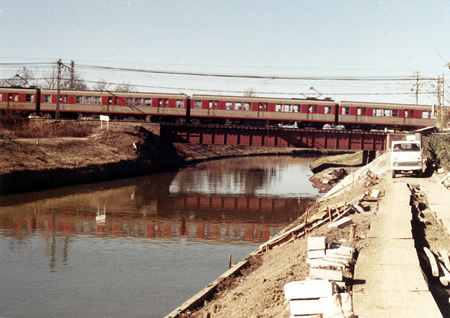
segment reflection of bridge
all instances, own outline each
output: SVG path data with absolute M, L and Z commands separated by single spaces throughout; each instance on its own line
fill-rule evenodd
M 258 222 L 289 223 L 305 212 L 307 207 L 315 200 L 306 198 L 301 199 L 297 198 L 273 198 L 255 197 L 229 196 L 225 197 L 221 196 L 185 195 L 183 196 L 172 196 L 166 201 L 158 201 L 158 215 L 162 215 L 161 211 L 175 211 L 179 213 L 187 212 L 188 213 L 195 211 L 195 218 L 200 219 L 209 219 L 214 218 L 218 220 L 240 219 L 244 221 L 249 220 L 253 222 Z

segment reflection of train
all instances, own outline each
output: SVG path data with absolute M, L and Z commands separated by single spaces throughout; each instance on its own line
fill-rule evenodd
M 335 127 L 339 125 L 349 128 L 367 129 L 376 128 L 401 128 L 405 129 L 417 127 L 431 126 L 435 124 L 432 106 L 382 103 L 358 102 L 336 102 L 330 99 L 301 99 L 200 95 L 189 96 L 182 94 L 132 93 L 102 91 L 61 91 L 59 110 L 61 117 L 76 118 L 81 116 L 105 114 L 118 118 L 129 117 L 141 118 L 150 121 L 190 121 L 204 123 L 236 123 L 260 125 L 273 125 L 285 123 L 296 123 L 297 127 L 306 126 L 319 128 L 325 127 Z M 9 109 L 33 112 L 49 117 L 54 117 L 57 106 L 57 91 L 34 88 L 0 88 L 0 111 L 5 111 Z
M 106 218 L 105 222 L 96 222 L 95 217 L 88 218 L 80 216 L 73 216 L 59 215 L 56 219 L 50 215 L 37 215 L 30 214 L 19 216 L 9 216 L 0 221 L 0 229 L 5 236 L 21 238 L 31 235 L 37 231 L 54 233 L 59 236 L 88 235 L 100 237 L 128 237 L 177 240 L 184 236 L 188 241 L 219 241 L 263 243 L 281 230 L 286 224 L 271 225 L 266 223 L 234 222 L 223 223 L 211 221 L 157 218 L 143 219 L 130 219 L 126 220 L 112 216 Z

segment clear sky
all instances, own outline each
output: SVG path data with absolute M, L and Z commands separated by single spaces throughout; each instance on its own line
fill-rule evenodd
M 159 91 L 171 86 L 173 92 L 195 93 L 200 89 L 223 91 L 241 92 L 252 88 L 258 97 L 271 92 L 299 94 L 306 93 L 310 87 L 337 100 L 373 100 L 415 103 L 415 96 L 410 90 L 415 82 L 386 81 L 376 82 L 361 81 L 273 80 L 200 78 L 183 76 L 96 70 L 80 67 L 84 64 L 152 70 L 249 75 L 312 77 L 413 77 L 413 71 L 419 71 L 421 77 L 434 78 L 443 74 L 450 80 L 450 70 L 442 66 L 450 60 L 450 0 L 413 0 L 409 1 L 381 0 L 242 1 L 196 0 L 173 1 L 167 0 L 83 0 L 79 1 L 57 0 L 0 0 L 0 63 L 55 62 L 59 59 L 68 64 L 73 59 L 83 78 L 94 81 L 101 78 L 114 83 L 126 82 L 148 86 L 139 91 Z M 432 80 L 422 80 L 419 88 L 422 93 L 434 91 Z M 0 79 L 16 74 L 12 67 L 0 66 Z M 437 96 L 430 94 L 421 94 L 420 103 L 434 103 Z M 374 95 L 388 91 L 390 95 Z

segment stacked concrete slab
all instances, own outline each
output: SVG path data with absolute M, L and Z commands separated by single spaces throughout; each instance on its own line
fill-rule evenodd
M 309 277 L 312 279 L 321 279 L 339 282 L 343 282 L 343 271 L 353 260 L 354 249 L 342 246 L 333 248 L 327 248 L 327 237 L 308 237 L 308 257 L 307 262 L 310 266 L 310 273 Z
M 307 280 L 305 281 L 296 281 L 288 283 L 284 287 L 285 297 L 289 302 L 289 311 L 291 317 L 313 317 L 336 318 L 341 318 L 344 311 L 345 317 L 353 316 L 351 301 L 348 294 L 341 294 L 337 293 L 336 285 L 332 281 L 324 280 Z

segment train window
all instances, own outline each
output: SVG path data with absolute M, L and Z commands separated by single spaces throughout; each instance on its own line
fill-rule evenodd
M 144 105 L 147 106 L 151 106 L 152 100 L 151 102 L 151 98 L 145 98 L 144 101 Z
M 346 115 L 350 114 L 350 108 L 348 107 L 342 107 L 342 115 Z
M 161 99 L 159 99 L 158 102 L 159 107 L 163 106 L 163 100 Z
M 2 101 L 2 93 L 0 93 L 0 101 Z
M 14 102 L 15 100 L 17 102 L 19 99 L 19 95 L 17 94 L 15 94 L 14 98 Z
M 291 105 L 284 105 L 284 112 L 291 112 Z
M 44 100 L 43 98 L 44 102 L 45 103 L 50 103 L 51 101 L 51 95 L 44 95 Z
M 169 106 L 169 100 L 167 99 L 166 98 L 164 103 L 166 108 L 167 107 Z
M 422 111 L 422 118 L 424 119 L 428 119 L 429 117 L 429 112 L 427 111 Z
M 213 109 L 218 109 L 218 101 L 209 101 L 209 107 L 210 109 L 215 108 Z
M 101 97 L 100 96 L 96 96 L 92 99 L 94 99 L 94 104 L 98 104 L 97 105 L 101 104 Z
M 398 110 L 397 109 L 393 109 L 392 111 L 391 109 L 391 113 L 392 117 L 398 117 Z
M 233 109 L 233 103 L 231 102 L 226 102 L 226 108 L 227 110 L 232 109 Z
M 75 103 L 80 104 L 84 103 L 83 102 L 83 96 L 76 96 L 75 99 Z M 44 103 L 45 101 L 45 95 L 44 97 Z
M 375 109 L 374 112 L 374 116 L 382 116 L 382 111 L 384 110 L 380 109 Z
M 135 98 L 135 106 L 142 106 L 143 100 L 142 98 Z
M 391 110 L 389 109 L 384 109 L 383 112 L 383 116 L 388 117 L 392 116 L 391 115 Z
M 30 94 L 27 94 L 26 97 L 26 102 L 34 102 L 34 95 Z
M 259 110 L 262 110 L 267 111 L 268 109 L 268 104 L 266 103 L 259 103 Z
M 132 106 L 133 104 L 133 98 L 126 98 L 126 106 Z
M 251 104 L 249 103 L 244 103 L 244 110 L 251 110 Z
M 242 110 L 242 103 L 240 102 L 236 102 L 235 105 L 235 109 L 238 110 Z
M 300 110 L 300 105 L 293 105 L 293 112 L 299 112 Z
M 91 96 L 86 96 L 85 99 L 85 104 L 92 104 L 92 100 L 93 100 Z
M 179 108 L 183 108 L 184 106 L 184 101 L 182 100 L 176 100 L 176 107 Z
M 317 105 L 309 105 L 308 108 L 308 112 L 311 113 L 317 113 Z
M 332 107 L 330 106 L 325 106 L 324 113 L 327 114 L 332 114 Z
M 280 104 L 276 104 L 275 111 L 279 112 L 282 111 L 282 105 Z
M 63 101 L 64 103 L 68 103 L 68 96 L 66 95 L 64 96 L 63 97 Z
M 410 117 L 414 117 L 414 111 L 412 110 L 410 110 Z
M 357 108 L 357 115 L 361 115 L 362 113 L 362 109 L 361 108 Z
M 202 109 L 202 102 L 200 101 L 194 101 L 194 108 L 200 109 L 201 107 Z
M 408 110 L 405 110 L 405 118 L 409 117 L 409 113 Z

